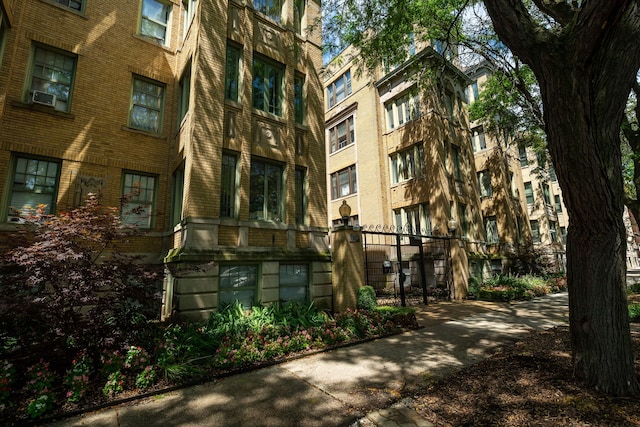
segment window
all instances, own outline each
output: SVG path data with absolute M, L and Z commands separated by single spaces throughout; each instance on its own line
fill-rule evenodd
M 220 272 L 219 299 L 219 306 L 223 306 L 239 302 L 246 309 L 253 307 L 257 300 L 257 285 L 258 267 L 255 265 L 220 265 Z
M 486 143 L 484 131 L 482 125 L 472 129 L 472 145 L 474 153 L 479 151 L 486 150 Z
M 560 227 L 562 242 L 565 246 L 566 244 L 567 235 L 567 231 L 566 227 Z
M 543 197 L 546 205 L 551 205 L 551 199 L 549 185 L 544 183 L 541 184 L 541 185 L 543 193 Z
M 3 12 L 1 8 L 0 9 L 0 67 L 2 64 L 2 59 L 4 55 L 4 51 L 6 43 L 8 29 L 7 26 L 7 22 Z
M 481 171 L 477 173 L 479 185 L 480 193 L 480 197 L 492 197 L 492 192 L 490 172 L 487 170 L 484 171 Z
M 490 216 L 485 218 L 485 226 L 486 240 L 487 244 L 497 244 L 499 241 L 498 230 L 497 225 L 497 221 L 495 216 Z
M 327 88 L 327 96 L 329 108 L 333 107 L 335 105 L 343 100 L 352 93 L 351 77 L 350 70 L 348 70 L 342 75 L 337 79 L 330 84 Z
M 129 125 L 133 128 L 160 134 L 164 96 L 164 86 L 159 83 L 153 81 L 139 76 L 134 76 L 133 85 Z
M 182 219 L 183 196 L 184 186 L 184 162 L 173 174 L 172 204 L 171 219 L 171 225 L 175 226 L 181 223 Z
M 454 116 L 454 100 L 452 94 L 448 93 L 445 93 L 444 97 L 444 101 L 446 110 L 447 118 L 452 119 Z
M 241 57 L 241 49 L 231 45 L 227 45 L 226 50 L 226 59 L 225 82 L 225 98 L 237 102 L 239 101 L 240 71 Z
M 221 185 L 220 192 L 221 194 L 220 217 L 236 217 L 236 207 L 237 181 L 237 155 L 229 153 L 223 153 L 222 157 L 221 180 Z
M 402 230 L 411 234 L 424 235 L 431 235 L 431 224 L 429 208 L 429 204 L 422 204 L 395 210 L 394 211 L 394 217 L 395 225 L 397 230 Z
M 458 203 L 458 218 L 460 230 L 460 235 L 463 237 L 469 237 L 469 223 L 466 212 L 466 204 Z
M 555 170 L 553 166 L 549 166 L 549 170 L 548 168 L 550 178 L 553 182 L 557 182 L 557 176 Z
M 306 1 L 304 0 L 294 0 L 294 22 L 295 30 L 297 34 L 302 34 L 303 17 L 305 13 Z
M 385 104 L 385 108 L 387 117 L 387 129 L 391 130 L 419 117 L 420 113 L 420 99 L 418 95 L 409 96 L 408 94 L 391 101 Z
M 141 35 L 155 40 L 162 45 L 169 45 L 169 25 L 172 7 L 172 3 L 166 3 L 156 0 L 142 0 L 142 8 L 139 31 Z
M 309 268 L 307 264 L 293 264 L 291 265 L 280 265 L 279 274 L 279 298 L 282 303 L 293 302 L 306 303 L 308 300 L 309 278 Z
M 191 63 L 185 69 L 183 73 L 182 77 L 179 82 L 179 101 L 178 105 L 179 111 L 179 123 L 181 123 L 183 118 L 185 117 L 189 110 L 190 101 L 191 79 Z
M 279 164 L 256 160 L 252 160 L 250 175 L 250 205 L 249 218 L 253 220 L 264 220 L 280 222 L 283 220 L 283 167 Z
M 556 221 L 549 221 L 549 227 L 551 239 L 552 242 L 557 243 L 558 241 L 557 225 Z
M 473 101 L 477 101 L 479 98 L 479 88 L 478 83 L 477 81 L 472 84 L 473 100 Z
M 82 11 L 84 7 L 85 0 L 54 0 L 54 2 L 58 3 L 71 9 L 79 11 Z
M 521 146 L 518 148 L 519 152 L 519 158 L 521 166 L 521 167 L 525 167 L 528 166 L 528 160 L 527 156 L 526 147 L 522 146 Z
M 29 100 L 40 97 L 35 92 L 41 92 L 46 94 L 53 95 L 53 97 L 47 96 L 47 104 L 53 106 L 56 110 L 68 112 L 70 108 L 72 89 L 76 65 L 76 56 L 66 52 L 46 47 L 39 45 L 35 45 L 33 53 L 33 61 L 29 91 Z
M 20 222 L 20 216 L 34 213 L 34 209 L 42 206 L 44 214 L 50 214 L 55 212 L 55 206 L 60 175 L 60 162 L 56 160 L 43 159 L 37 158 L 29 158 L 20 156 L 15 158 L 13 178 L 9 208 L 8 222 Z
M 122 194 L 124 202 L 122 208 L 122 213 L 121 217 L 123 224 L 134 225 L 141 228 L 150 228 L 152 223 L 153 206 L 156 189 L 156 178 L 153 176 L 134 173 L 124 173 Z
M 197 0 L 182 0 L 183 8 L 183 37 L 186 37 L 187 34 L 196 12 Z
M 534 204 L 534 194 L 532 184 L 531 182 L 526 182 L 524 183 L 525 195 L 527 204 L 531 205 Z
M 424 176 L 424 148 L 422 144 L 417 144 L 410 148 L 394 154 L 390 156 L 391 166 L 391 174 L 392 184 L 396 184 L 415 178 Z
M 352 164 L 352 166 L 331 174 L 332 198 L 333 200 L 353 194 L 357 193 L 357 187 L 356 166 Z
M 562 211 L 562 204 L 560 195 L 555 195 L 554 198 L 556 211 L 557 213 L 561 213 Z
M 296 224 L 300 225 L 305 223 L 306 211 L 306 168 L 297 167 L 295 171 L 295 214 Z
M 284 69 L 282 65 L 255 57 L 253 61 L 253 107 L 259 110 L 274 114 L 278 116 L 282 116 L 282 96 Z
M 534 243 L 540 243 L 541 239 L 540 233 L 539 224 L 538 220 L 532 220 L 531 219 L 530 224 L 532 235 L 532 239 Z
M 304 87 L 305 79 L 303 75 L 297 74 L 294 77 L 294 115 L 296 124 L 304 124 L 305 114 L 304 91 Z
M 455 179 L 461 181 L 462 179 L 462 170 L 460 148 L 456 145 L 451 145 L 451 152 L 453 171 L 453 175 Z
M 329 129 L 330 152 L 332 153 L 341 149 L 355 142 L 354 117 L 350 117 Z
M 277 22 L 280 22 L 281 18 L 283 3 L 285 3 L 281 0 L 254 0 L 253 3 L 255 9 L 270 18 Z

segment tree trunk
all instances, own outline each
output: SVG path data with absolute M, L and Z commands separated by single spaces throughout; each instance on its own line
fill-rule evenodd
M 534 71 L 540 85 L 548 145 L 570 219 L 567 240 L 567 274 L 569 290 L 570 331 L 574 362 L 587 383 L 606 393 L 616 395 L 637 395 L 640 387 L 635 373 L 626 299 L 626 234 L 622 218 L 624 200 L 619 130 L 626 101 L 640 63 L 636 37 L 640 28 L 637 1 L 583 2 L 577 13 L 565 8 L 566 2 L 542 2 L 563 26 L 562 30 L 547 31 L 532 20 L 522 2 L 518 0 L 484 0 L 499 37 Z

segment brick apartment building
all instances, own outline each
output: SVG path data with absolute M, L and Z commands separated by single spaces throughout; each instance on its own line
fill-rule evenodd
M 105 205 L 118 206 L 123 195 L 133 195 L 122 209 L 122 220 L 148 230 L 147 236 L 134 242 L 129 249 L 166 265 L 164 315 L 176 310 L 190 318 L 204 317 L 221 304 L 237 299 L 246 304 L 301 300 L 327 305 L 331 302 L 331 266 L 328 248 L 322 83 L 316 71 L 321 67 L 321 33 L 306 30 L 321 15 L 319 2 L 268 0 L 218 2 L 198 0 L 1 0 L 0 121 L 0 213 L 4 231 L 16 230 L 27 208 L 42 204 L 52 213 L 82 204 L 88 193 L 99 193 Z M 141 207 L 144 215 L 133 215 L 132 207 Z
M 446 56 L 441 44 L 427 46 L 393 69 L 373 73 L 359 72 L 352 58 L 358 53 L 349 47 L 327 65 L 323 77 L 325 85 L 325 120 L 327 147 L 329 217 L 334 226 L 341 223 L 340 206 L 345 202 L 352 208 L 350 222 L 365 227 L 386 226 L 400 232 L 425 236 L 448 236 L 452 231 L 456 239 L 451 248 L 453 291 L 457 297 L 466 296 L 470 257 L 485 253 L 484 233 L 465 95 L 465 88 L 472 82 Z M 417 73 L 425 69 L 434 70 L 438 77 L 427 84 Z M 432 276 L 436 266 L 427 264 L 427 274 Z M 430 239 L 423 237 L 424 244 Z

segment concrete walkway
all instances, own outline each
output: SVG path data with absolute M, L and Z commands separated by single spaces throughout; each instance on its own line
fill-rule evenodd
M 487 357 L 500 347 L 516 340 L 533 329 L 544 329 L 568 322 L 567 293 L 562 293 L 514 304 L 473 301 L 439 303 L 419 307 L 418 320 L 423 329 L 311 356 L 213 382 L 172 392 L 131 405 L 111 408 L 58 422 L 57 426 L 308 426 L 364 426 L 368 427 L 431 426 L 409 407 L 411 393 L 434 380 Z

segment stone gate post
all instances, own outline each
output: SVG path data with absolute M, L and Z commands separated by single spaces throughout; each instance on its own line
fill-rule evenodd
M 362 236 L 362 230 L 349 226 L 341 226 L 334 229 L 332 236 L 332 253 L 333 257 L 332 264 L 333 288 L 333 309 L 337 312 L 345 311 L 348 309 L 355 309 L 357 301 L 357 290 L 365 284 L 365 263 Z

